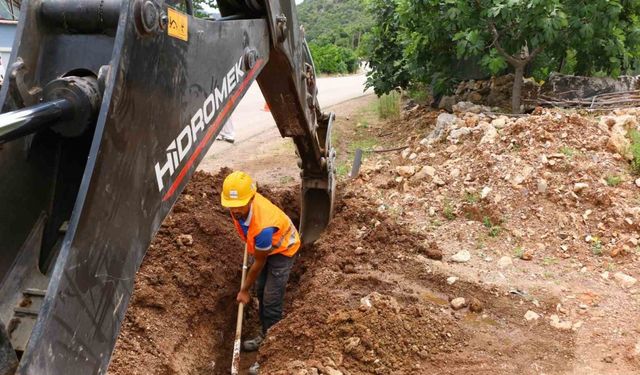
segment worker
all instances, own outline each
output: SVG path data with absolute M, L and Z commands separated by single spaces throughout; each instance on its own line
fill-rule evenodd
M 257 351 L 270 327 L 282 319 L 284 294 L 289 275 L 294 262 L 294 258 L 300 247 L 301 243 L 299 233 L 288 216 L 279 208 L 262 195 L 258 193 L 256 185 L 249 175 L 243 172 L 237 171 L 227 176 L 223 183 L 221 198 L 221 205 L 229 209 L 232 219 L 238 233 L 247 246 L 248 253 L 252 255 L 254 261 L 247 273 L 244 285 L 237 295 L 237 302 L 246 304 L 250 302 L 249 290 L 255 282 L 259 305 L 259 316 L 262 327 L 261 334 L 254 338 L 243 342 L 243 348 L 247 351 Z

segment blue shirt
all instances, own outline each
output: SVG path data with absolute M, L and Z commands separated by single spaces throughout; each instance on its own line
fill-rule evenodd
M 272 248 L 273 234 L 277 231 L 277 227 L 269 227 L 264 229 L 254 238 L 255 244 L 255 249 L 261 251 L 270 251 Z M 248 233 L 248 228 L 251 220 L 252 214 L 252 207 L 249 213 L 245 220 L 240 219 L 238 221 L 242 229 L 245 236 L 246 237 Z

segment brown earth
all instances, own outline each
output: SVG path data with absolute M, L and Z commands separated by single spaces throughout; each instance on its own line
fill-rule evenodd
M 380 150 L 407 146 L 403 150 L 381 153 L 367 152 L 359 178 L 349 180 L 342 174 L 334 220 L 316 245 L 303 249 L 292 274 L 286 298 L 285 319 L 273 327 L 257 357 L 264 374 L 579 374 L 640 374 L 640 326 L 637 322 L 640 294 L 637 284 L 623 286 L 614 273 L 639 277 L 638 224 L 640 220 L 640 194 L 623 149 L 612 147 L 616 121 L 585 113 L 543 110 L 522 118 L 501 117 L 491 114 L 461 113 L 437 143 L 428 140 L 440 113 L 419 106 L 406 111 L 400 119 L 383 123 L 369 115 L 372 98 L 361 98 L 338 117 L 336 127 L 341 169 L 346 170 L 355 147 Z M 214 175 L 198 172 L 155 238 L 136 280 L 136 287 L 110 367 L 111 374 L 228 374 L 237 306 L 234 301 L 240 278 L 241 246 L 226 212 L 216 203 L 220 184 L 228 169 Z M 292 170 L 279 165 L 261 179 L 287 188 L 261 187 L 261 191 L 285 208 L 297 222 L 297 183 Z M 278 142 L 270 151 L 252 160 L 254 166 L 287 150 Z M 248 313 L 246 337 L 256 332 L 257 324 L 253 307 Z M 243 352 L 244 369 L 257 358 Z M 453 260 L 464 249 L 470 258 L 461 262 Z

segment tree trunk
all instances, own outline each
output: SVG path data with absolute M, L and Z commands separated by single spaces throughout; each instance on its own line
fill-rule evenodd
M 512 112 L 515 114 L 521 114 L 521 100 L 523 81 L 525 64 L 519 64 L 515 66 L 515 73 L 513 86 L 512 97 Z

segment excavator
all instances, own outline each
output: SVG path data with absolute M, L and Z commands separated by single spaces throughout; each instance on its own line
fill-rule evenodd
M 0 94 L 1 111 L 0 118 L 0 375 L 105 374 L 133 289 L 135 277 L 150 242 L 224 124 L 252 83 L 256 80 L 282 136 L 293 138 L 301 172 L 301 211 L 300 230 L 304 244 L 317 240 L 332 216 L 335 187 L 335 152 L 330 140 L 334 114 L 322 112 L 318 103 L 315 68 L 292 0 L 218 0 L 219 19 L 195 17 L 192 0 L 23 0 L 14 45 Z

